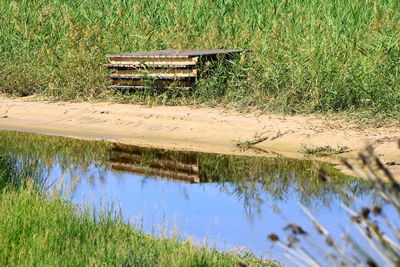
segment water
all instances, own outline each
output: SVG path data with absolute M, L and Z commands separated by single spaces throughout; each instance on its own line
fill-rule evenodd
M 0 131 L 0 150 L 6 151 L 37 165 L 41 176 L 47 176 L 45 186 L 54 191 L 61 184 L 66 198 L 81 207 L 88 205 L 96 211 L 106 208 L 112 208 L 121 212 L 127 222 L 132 224 L 146 232 L 156 235 L 177 235 L 184 239 L 191 239 L 200 244 L 206 244 L 222 250 L 242 248 L 267 259 L 275 259 L 290 265 L 284 257 L 282 251 L 272 246 L 267 240 L 267 234 L 275 233 L 282 237 L 286 231 L 282 229 L 291 221 L 312 230 L 311 224 L 299 207 L 300 204 L 305 206 L 337 237 L 343 232 L 339 225 L 350 231 L 348 216 L 341 205 L 344 200 L 343 191 L 350 191 L 365 202 L 374 202 L 374 197 L 368 186 L 360 181 L 344 175 L 328 165 L 307 160 L 292 160 L 281 158 L 247 157 L 200 153 L 160 150 L 100 142 L 91 142 L 59 137 Z M 335 186 L 324 184 L 317 177 L 317 171 L 322 165 L 335 178 Z

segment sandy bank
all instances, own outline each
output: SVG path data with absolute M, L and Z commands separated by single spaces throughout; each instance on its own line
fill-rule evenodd
M 242 114 L 221 109 L 205 108 L 159 106 L 155 107 L 106 103 L 65 103 L 35 102 L 28 99 L 20 98 L 13 99 L 0 97 L 0 128 L 48 133 L 86 138 L 107 139 L 130 144 L 151 146 L 161 148 L 239 154 L 255 154 L 264 152 L 257 150 L 240 151 L 234 144 L 238 141 L 252 141 L 255 136 L 270 137 L 265 141 L 258 144 L 255 147 L 272 153 L 278 153 L 284 156 L 295 157 L 303 156 L 299 151 L 305 146 L 312 147 L 328 145 L 332 147 L 347 146 L 352 150 L 344 156 L 350 157 L 355 154 L 367 144 L 373 144 L 386 161 L 393 161 L 400 164 L 400 151 L 397 146 L 397 141 L 400 137 L 400 127 L 378 127 L 359 125 L 348 122 L 343 119 L 334 120 L 313 115 L 289 116 L 270 114 Z

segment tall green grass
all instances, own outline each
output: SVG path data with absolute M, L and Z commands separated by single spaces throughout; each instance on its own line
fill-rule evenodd
M 182 243 L 177 239 L 155 238 L 139 232 L 123 222 L 122 218 L 106 212 L 95 219 L 90 212 L 79 213 L 74 206 L 58 198 L 50 200 L 45 198 L 28 185 L 15 190 L 7 190 L 0 194 L 0 265 L 5 266 L 96 266 L 104 265 L 111 266 L 234 266 L 240 263 L 247 263 L 253 266 L 272 266 L 273 264 L 264 262 L 250 255 L 242 255 L 218 252 L 214 249 L 200 248 L 189 242 Z
M 393 115 L 400 114 L 400 2 L 396 0 L 309 0 L 303 1 L 297 0 L 273 1 L 259 0 L 246 1 L 232 0 L 215 1 L 209 0 L 177 0 L 165 1 L 103 0 L 73 1 L 61 0 L 17 1 L 5 0 L 0 2 L 0 92 L 19 95 L 39 94 L 65 100 L 110 99 L 110 93 L 104 91 L 108 82 L 105 77 L 107 73 L 100 64 L 107 63 L 104 54 L 170 48 L 235 48 L 250 49 L 254 51 L 222 68 L 218 68 L 214 74 L 201 81 L 195 92 L 137 93 L 130 97 L 118 96 L 119 101 L 140 101 L 171 104 L 182 103 L 201 103 L 222 104 L 239 108 L 252 107 L 288 112 L 355 111 Z

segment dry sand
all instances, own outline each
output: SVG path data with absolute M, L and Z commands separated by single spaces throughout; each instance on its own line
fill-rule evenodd
M 288 116 L 269 114 L 259 115 L 255 113 L 247 114 L 212 108 L 198 108 L 183 106 L 159 106 L 153 107 L 137 105 L 106 103 L 73 103 L 59 102 L 55 103 L 30 101 L 30 99 L 0 97 L 0 128 L 5 129 L 30 131 L 85 138 L 107 139 L 128 144 L 143 145 L 161 148 L 237 154 L 279 154 L 284 156 L 295 157 L 304 156 L 300 152 L 303 146 L 314 147 L 328 145 L 332 147 L 347 146 L 352 150 L 343 156 L 351 157 L 368 144 L 373 144 L 378 152 L 386 162 L 395 162 L 393 169 L 400 165 L 400 151 L 397 145 L 397 141 L 400 137 L 399 127 L 392 126 L 376 127 L 351 123 L 343 119 L 336 119 L 320 117 L 314 115 Z M 242 151 L 233 145 L 238 141 L 249 141 L 254 140 L 255 136 L 269 137 L 269 139 L 256 145 L 256 149 Z

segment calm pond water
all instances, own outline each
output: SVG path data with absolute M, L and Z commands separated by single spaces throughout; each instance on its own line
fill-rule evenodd
M 299 207 L 299 203 L 305 206 L 335 235 L 339 235 L 343 231 L 339 225 L 348 230 L 348 216 L 341 206 L 345 197 L 341 192 L 348 191 L 368 202 L 374 201 L 373 193 L 367 185 L 356 179 L 343 175 L 329 165 L 307 160 L 295 160 L 278 157 L 251 157 L 161 150 L 96 141 L 85 141 L 68 138 L 6 131 L 0 131 L 0 152 L 13 154 L 22 164 L 34 165 L 38 177 L 45 177 L 43 184 L 51 190 L 56 190 L 61 185 L 66 198 L 81 207 L 88 205 L 97 212 L 103 208 L 114 208 L 121 212 L 126 220 L 146 232 L 156 235 L 164 233 L 168 235 L 176 234 L 185 239 L 189 238 L 199 243 L 217 247 L 222 250 L 230 250 L 234 248 L 244 248 L 267 259 L 276 259 L 284 263 L 289 263 L 284 257 L 282 251 L 271 245 L 267 240 L 267 235 L 273 232 L 281 236 L 286 232 L 282 229 L 291 221 L 311 229 L 309 221 Z M 333 185 L 320 182 L 316 174 L 321 166 L 335 179 Z

